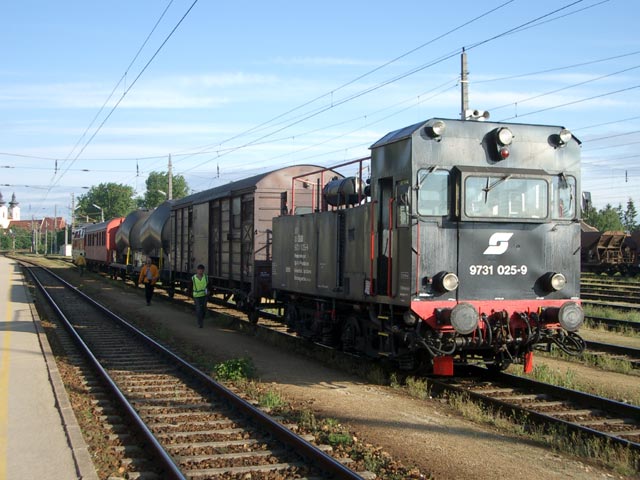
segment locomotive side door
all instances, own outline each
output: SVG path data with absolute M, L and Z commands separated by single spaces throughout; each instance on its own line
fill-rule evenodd
M 393 260 L 392 255 L 393 215 L 392 211 L 393 205 L 393 178 L 383 178 L 378 181 L 378 214 L 377 237 L 377 269 L 376 292 L 379 295 L 384 295 L 391 296 L 392 288 L 392 270 Z

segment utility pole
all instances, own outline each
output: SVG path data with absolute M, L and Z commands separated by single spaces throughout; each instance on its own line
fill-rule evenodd
M 461 87 L 461 119 L 464 120 L 466 119 L 466 113 L 468 109 L 468 81 L 467 60 L 467 56 L 465 50 L 463 46 L 461 57 L 461 81 L 460 79 Z
M 71 227 L 72 231 L 75 225 L 75 200 L 74 193 L 71 193 Z
M 57 204 L 55 204 L 54 207 L 54 215 L 53 236 L 53 249 L 52 254 L 57 255 L 58 251 L 57 244 Z
M 168 183 L 167 200 L 171 200 L 172 198 L 172 167 L 171 154 L 169 154 L 168 161 Z

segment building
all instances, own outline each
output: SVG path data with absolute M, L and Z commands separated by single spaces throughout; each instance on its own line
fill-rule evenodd
M 9 204 L 9 207 L 7 207 L 0 191 L 0 228 L 4 229 L 8 228 L 11 221 L 15 220 L 20 221 L 20 209 L 18 206 L 19 204 L 16 200 L 15 192 L 13 193 L 12 198 Z
M 62 230 L 66 227 L 66 220 L 62 217 L 45 217 L 40 219 L 20 220 L 10 220 L 10 227 L 25 230 L 35 230 L 43 233 L 45 232 L 56 232 Z

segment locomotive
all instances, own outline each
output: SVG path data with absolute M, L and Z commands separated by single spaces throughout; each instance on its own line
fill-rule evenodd
M 579 302 L 580 228 L 576 203 L 580 177 L 579 141 L 567 130 L 560 127 L 466 121 L 436 118 L 392 132 L 371 146 L 369 188 L 333 198 L 337 206 L 306 215 L 284 215 L 273 220 L 273 290 L 277 299 L 286 304 L 286 320 L 295 331 L 341 347 L 393 359 L 406 369 L 427 365 L 437 374 L 451 375 L 454 364 L 480 361 L 500 370 L 513 362 L 524 362 L 526 372 L 532 368 L 533 349 L 554 344 L 572 355 L 584 350 L 584 342 L 576 332 L 585 318 Z
M 440 375 L 452 375 L 454 365 L 481 362 L 500 370 L 512 363 L 523 363 L 526 371 L 531 370 L 534 349 L 557 347 L 572 355 L 583 351 L 585 344 L 577 332 L 584 318 L 579 299 L 580 253 L 580 226 L 577 200 L 580 183 L 580 141 L 560 126 L 512 124 L 434 118 L 387 134 L 371 146 L 371 157 L 327 168 L 310 165 L 286 167 L 208 190 L 165 204 L 161 214 L 133 212 L 121 223 L 115 240 L 117 261 L 110 266 L 126 274 L 137 266 L 142 255 L 151 255 L 161 268 L 161 283 L 171 293 L 178 288 L 189 290 L 196 264 L 206 264 L 210 291 L 234 302 L 257 322 L 261 308 L 283 307 L 286 325 L 297 334 L 332 346 L 390 360 L 405 369 L 427 368 Z M 358 175 L 344 178 L 336 169 L 357 167 Z M 144 242 L 133 233 L 147 231 Z M 364 178 L 365 165 L 369 167 L 370 178 Z

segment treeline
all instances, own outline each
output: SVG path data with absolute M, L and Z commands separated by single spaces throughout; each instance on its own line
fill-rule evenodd
M 608 231 L 622 231 L 631 232 L 639 229 L 639 225 L 636 219 L 637 215 L 637 211 L 633 201 L 630 197 L 624 210 L 620 203 L 617 208 L 608 204 L 603 208 L 598 210 L 588 205 L 582 213 L 583 220 L 588 224 L 596 228 L 601 232 Z

